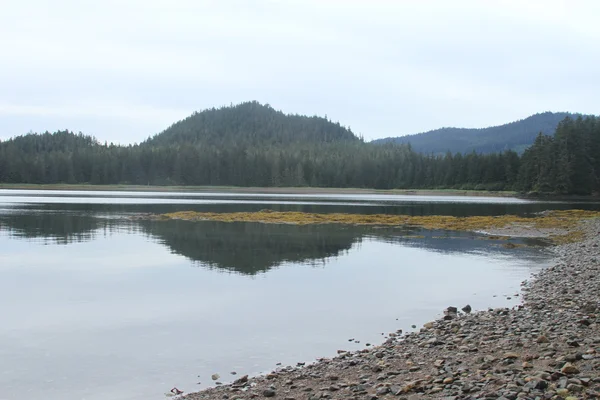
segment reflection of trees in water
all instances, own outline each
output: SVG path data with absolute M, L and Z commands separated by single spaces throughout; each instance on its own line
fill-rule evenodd
M 361 240 L 362 234 L 356 230 L 348 227 L 325 225 L 301 226 L 265 224 L 255 223 L 224 223 L 211 221 L 201 222 L 177 221 L 152 221 L 146 220 L 134 221 L 99 218 L 81 213 L 67 213 L 38 212 L 9 214 L 0 218 L 0 230 L 7 230 L 11 237 L 23 239 L 38 239 L 55 244 L 66 244 L 93 240 L 99 235 L 107 235 L 118 230 L 143 233 L 168 247 L 174 254 L 178 254 L 211 267 L 247 274 L 254 274 L 268 270 L 285 262 L 296 262 L 317 264 L 331 257 L 335 257 L 350 249 L 353 244 Z
M 192 260 L 201 262 L 209 266 L 246 274 L 253 274 L 266 271 L 285 262 L 307 263 L 316 264 L 329 258 L 339 256 L 351 248 L 353 244 L 361 241 L 363 235 L 355 229 L 347 227 L 328 225 L 307 225 L 303 226 L 253 223 L 225 223 L 213 221 L 192 222 L 171 220 L 172 221 L 140 221 L 140 225 L 148 235 L 158 238 L 160 242 L 168 246 L 173 253 L 182 255 Z
M 30 239 L 43 239 L 55 244 L 64 244 L 94 240 L 99 235 L 109 235 L 114 231 L 142 233 L 168 247 L 174 254 L 178 254 L 212 268 L 247 274 L 263 272 L 287 262 L 302 263 L 314 265 L 324 264 L 327 259 L 344 254 L 356 243 L 360 243 L 365 235 L 379 235 L 384 231 L 395 230 L 391 228 L 378 229 L 370 227 L 332 225 L 294 225 L 251 223 L 225 223 L 213 221 L 190 222 L 173 220 L 167 221 L 108 219 L 100 218 L 82 213 L 62 213 L 39 212 L 35 213 L 10 214 L 0 218 L 0 228 L 8 231 L 13 238 Z
M 101 218 L 94 214 L 79 212 L 37 212 L 35 213 L 11 213 L 0 216 L 0 231 L 6 230 L 12 238 L 25 239 L 38 239 L 47 243 L 63 245 L 74 243 L 92 241 L 99 236 L 109 236 L 115 232 L 136 232 L 136 226 L 129 220 Z
M 466 232 L 425 231 L 415 228 L 411 229 L 405 228 L 341 225 L 337 224 L 299 225 L 248 223 L 226 223 L 214 221 L 193 222 L 172 220 L 166 221 L 112 219 L 95 217 L 94 214 L 37 212 L 4 215 L 0 219 L 0 230 L 7 230 L 13 238 L 30 239 L 39 239 L 56 244 L 64 244 L 94 240 L 99 235 L 111 235 L 114 231 L 144 234 L 169 248 L 173 252 L 211 268 L 251 275 L 266 271 L 287 262 L 322 265 L 330 258 L 345 254 L 354 245 L 366 239 L 413 246 L 443 253 L 489 251 L 505 251 L 500 245 L 490 246 L 499 242 L 484 240 L 471 240 L 478 235 Z
M 59 244 L 88 241 L 93 239 L 99 229 L 103 228 L 104 221 L 89 215 L 61 213 L 39 212 L 40 213 L 10 214 L 5 215 L 0 218 L 0 230 L 7 230 L 11 236 L 15 238 L 34 239 L 43 239 L 49 242 Z
M 226 223 L 215 221 L 157 221 L 143 220 L 138 222 L 142 231 L 169 247 L 173 253 L 178 254 L 211 267 L 250 275 L 267 271 L 286 262 L 316 264 L 323 264 L 330 258 L 345 254 L 354 245 L 366 240 L 375 240 L 392 244 L 400 244 L 443 253 L 484 253 L 500 252 L 509 254 L 520 253 L 525 256 L 529 250 L 525 249 L 508 250 L 502 247 L 504 240 L 491 240 L 471 232 L 444 231 L 415 228 L 356 226 L 333 224 L 299 225 L 253 223 Z

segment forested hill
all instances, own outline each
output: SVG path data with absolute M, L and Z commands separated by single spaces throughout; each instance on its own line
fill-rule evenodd
M 162 146 L 167 145 L 196 144 L 226 146 L 235 143 L 249 145 L 258 144 L 262 145 L 287 144 L 302 142 L 326 143 L 340 141 L 355 141 L 359 140 L 350 130 L 325 118 L 315 116 L 289 115 L 265 105 L 252 101 L 229 107 L 214 108 L 195 113 L 185 119 L 175 123 L 164 131 L 147 140 L 142 145 Z
M 456 128 L 448 127 L 417 134 L 391 138 L 379 139 L 372 142 L 377 143 L 383 143 L 410 144 L 415 151 L 428 154 L 443 154 L 449 151 L 453 153 L 459 152 L 463 153 L 469 153 L 473 151 L 484 154 L 511 150 L 521 153 L 534 142 L 540 132 L 546 135 L 553 135 L 559 122 L 568 116 L 576 119 L 576 115 L 564 112 L 555 113 L 545 112 L 521 120 L 498 126 L 478 129 Z
M 415 152 L 409 145 L 392 143 L 385 145 L 366 143 L 347 129 L 324 118 L 286 115 L 267 106 L 252 102 L 232 107 L 207 110 L 193 115 L 140 144 L 124 146 L 102 143 L 92 137 L 65 131 L 21 136 L 0 143 L 0 183 L 27 183 L 40 184 L 67 183 L 159 185 L 324 187 L 389 189 L 396 188 L 445 188 L 487 190 L 513 190 L 585 194 L 600 193 L 600 119 L 595 117 L 566 118 L 559 124 L 554 137 L 540 134 L 522 156 L 511 150 L 487 154 L 480 154 L 459 149 L 456 153 L 426 154 Z

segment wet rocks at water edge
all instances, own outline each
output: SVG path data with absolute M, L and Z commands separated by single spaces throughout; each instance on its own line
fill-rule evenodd
M 274 398 L 284 400 L 352 399 L 357 400 L 406 399 L 422 399 L 473 400 L 477 399 L 540 400 L 550 399 L 565 400 L 600 399 L 600 275 L 599 220 L 584 221 L 585 237 L 581 242 L 555 246 L 556 259 L 554 265 L 540 272 L 534 279 L 523 283 L 522 303 L 512 308 L 498 308 L 474 313 L 470 306 L 447 308 L 440 319 L 426 323 L 419 331 L 389 336 L 383 344 L 352 352 L 344 351 L 329 359 L 321 359 L 316 363 L 279 368 L 270 374 L 253 378 L 243 377 L 230 384 L 186 395 L 184 399 L 245 399 Z
M 457 318 L 458 314 L 458 310 L 456 307 L 450 306 L 444 311 L 444 320 L 451 320 Z

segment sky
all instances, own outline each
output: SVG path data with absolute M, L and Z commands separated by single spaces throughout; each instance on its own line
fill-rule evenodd
M 367 140 L 421 132 L 442 127 L 484 127 L 502 124 L 545 111 L 566 111 L 597 115 L 600 108 L 600 23 L 600 1 L 520 1 L 454 1 L 244 0 L 129 0 L 0 0 L 0 140 L 30 132 L 67 130 L 93 135 L 101 141 L 124 143 L 139 142 L 198 110 L 256 100 L 288 113 L 325 116 L 352 129 Z

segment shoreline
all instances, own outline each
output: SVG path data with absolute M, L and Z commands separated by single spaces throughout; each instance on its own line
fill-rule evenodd
M 103 191 L 159 192 L 173 192 L 196 193 L 216 192 L 231 193 L 266 194 L 379 194 L 417 196 L 443 196 L 515 198 L 525 200 L 539 201 L 578 202 L 592 202 L 600 200 L 600 194 L 584 195 L 570 195 L 546 193 L 524 193 L 516 191 L 496 191 L 449 189 L 388 189 L 354 188 L 312 187 L 253 187 L 231 186 L 191 186 L 169 185 L 139 185 L 117 184 L 98 185 L 92 184 L 16 184 L 0 183 L 0 189 L 16 190 Z
M 259 193 L 274 194 L 382 194 L 428 196 L 466 196 L 489 197 L 517 197 L 519 193 L 511 191 L 489 191 L 445 189 L 377 189 L 355 188 L 332 188 L 310 187 L 244 187 L 222 186 L 199 186 L 123 185 L 99 185 L 77 184 L 0 184 L 0 189 L 23 190 L 66 190 L 89 191 L 128 191 L 183 192 L 195 192 L 199 193 L 208 192 L 239 193 L 255 194 Z
M 600 217 L 579 222 L 583 235 L 576 241 L 554 247 L 555 257 L 553 264 L 522 284 L 522 304 L 513 308 L 501 308 L 471 313 L 459 311 L 463 304 L 447 309 L 445 318 L 426 323 L 420 331 L 403 335 L 399 332 L 392 332 L 383 344 L 354 352 L 338 351 L 337 357 L 320 359 L 315 363 L 304 366 L 280 368 L 268 374 L 250 378 L 243 376 L 233 383 L 181 396 L 185 400 L 235 399 L 239 400 L 269 398 L 288 400 L 352 399 L 361 400 L 394 399 L 503 399 L 600 399 Z

